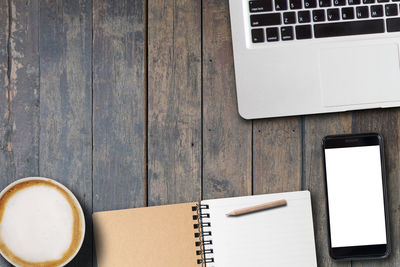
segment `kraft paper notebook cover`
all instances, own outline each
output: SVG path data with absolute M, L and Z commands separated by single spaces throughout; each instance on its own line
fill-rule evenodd
M 148 267 L 164 266 L 169 267 L 190 267 L 205 266 L 209 267 L 276 266 L 299 266 L 310 267 L 317 266 L 315 248 L 310 193 L 306 191 L 294 192 L 219 199 L 205 200 L 198 202 L 152 207 L 94 213 L 93 218 L 98 267 L 129 267 L 133 266 Z M 225 213 L 238 209 L 277 200 L 284 199 L 288 202 L 286 206 L 235 217 L 228 217 Z

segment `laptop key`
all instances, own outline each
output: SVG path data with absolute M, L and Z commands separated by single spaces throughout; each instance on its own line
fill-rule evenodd
M 397 16 L 398 14 L 397 4 L 386 4 L 385 7 L 385 15 L 388 16 Z
M 363 4 L 370 4 L 375 3 L 375 0 L 363 0 Z
M 371 13 L 371 17 L 382 17 L 383 15 L 383 6 L 381 5 L 374 5 L 370 7 Z
M 331 0 L 319 0 L 319 6 L 322 7 L 330 7 L 332 5 Z
M 252 42 L 255 43 L 259 43 L 264 42 L 264 30 L 262 29 L 252 29 L 251 34 L 252 32 Z
M 333 2 L 334 6 L 345 6 L 346 4 L 346 0 L 334 0 Z
M 275 0 L 275 10 L 279 11 L 282 10 L 286 10 L 288 9 L 287 2 L 286 0 Z
M 342 18 L 343 20 L 354 19 L 354 9 L 353 7 L 349 7 L 347 8 L 342 8 Z
M 272 27 L 274 28 L 267 28 L 266 31 L 267 38 L 267 42 L 270 42 L 279 41 L 279 31 L 277 27 Z
M 317 0 L 304 0 L 304 7 L 307 8 L 316 8 L 317 4 Z
M 287 26 L 285 27 L 281 27 L 281 37 L 282 41 L 293 40 L 293 27 L 291 26 Z
M 376 19 L 374 20 L 364 20 L 344 22 L 330 23 L 314 24 L 314 32 L 315 38 L 337 37 L 342 36 L 358 35 L 369 34 L 382 33 L 385 31 L 384 26 L 384 19 Z
M 301 23 L 306 23 L 310 22 L 310 11 L 299 11 L 298 14 L 298 22 Z
M 323 9 L 319 10 L 313 10 L 312 14 L 313 16 L 313 21 L 316 22 L 320 22 L 325 21 L 325 13 Z
M 272 0 L 257 0 L 253 1 L 249 1 L 249 8 L 251 13 L 255 12 L 259 12 L 272 11 Z
M 369 16 L 369 11 L 367 6 L 361 6 L 356 8 L 356 14 L 357 18 L 368 18 Z
M 284 24 L 292 24 L 296 23 L 296 12 L 284 12 L 283 15 L 283 20 Z
M 400 18 L 391 18 L 386 20 L 387 27 L 387 31 L 390 32 L 396 32 L 400 31 Z
M 348 4 L 351 5 L 357 5 L 361 4 L 361 0 L 348 0 Z
M 272 13 L 268 14 L 252 15 L 250 16 L 251 22 L 251 26 L 265 26 L 280 25 L 281 23 L 281 17 L 279 13 Z
M 289 0 L 289 3 L 290 9 L 301 9 L 302 7 L 302 0 Z
M 378 3 L 382 3 L 389 2 L 389 0 L 377 0 Z
M 300 25 L 295 27 L 296 34 L 296 38 L 297 40 L 308 39 L 312 38 L 312 32 L 311 25 Z
M 340 12 L 338 8 L 334 8 L 332 9 L 327 9 L 327 17 L 328 21 L 332 21 L 339 20 L 340 18 Z

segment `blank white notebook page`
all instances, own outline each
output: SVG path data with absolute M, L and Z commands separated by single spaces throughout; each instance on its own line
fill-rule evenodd
M 211 223 L 211 227 L 205 227 L 203 231 L 211 231 L 211 236 L 205 236 L 205 240 L 212 239 L 212 245 L 204 247 L 213 249 L 213 254 L 207 254 L 208 258 L 214 257 L 214 263 L 208 263 L 206 267 L 241 267 L 245 266 L 258 267 L 272 266 L 277 267 L 285 266 L 308 267 L 317 266 L 310 195 L 309 191 L 294 192 L 251 196 L 221 199 L 205 200 L 200 203 L 209 205 L 209 209 L 202 211 L 211 215 L 203 220 Z M 229 217 L 225 214 L 233 210 L 265 203 L 282 199 L 288 201 L 286 206 L 261 211 L 244 215 Z

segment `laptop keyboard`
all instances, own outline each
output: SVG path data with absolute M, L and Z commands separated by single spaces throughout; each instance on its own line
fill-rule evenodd
M 252 42 L 257 43 L 298 40 L 356 35 L 373 34 L 388 32 L 400 32 L 400 0 L 255 0 L 249 2 L 250 19 Z

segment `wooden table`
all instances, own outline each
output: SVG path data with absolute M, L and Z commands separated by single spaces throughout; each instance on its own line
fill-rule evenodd
M 400 266 L 399 232 L 400 120 L 400 109 L 377 110 L 250 121 L 239 118 L 237 109 L 228 4 L 228 0 L 70 1 L 29 1 L 1 0 L 0 7 L 0 188 L 4 187 L 15 179 L 28 176 L 51 177 L 65 184 L 76 194 L 85 210 L 88 228 L 85 242 L 80 254 L 69 266 L 91 266 L 93 262 L 93 249 L 91 213 L 97 211 L 174 203 L 203 199 L 307 189 L 311 191 L 314 217 L 315 235 L 319 266 Z M 335 263 L 327 253 L 326 216 L 320 141 L 326 134 L 379 131 L 385 139 L 390 207 L 391 233 L 393 244 L 391 257 L 384 261 Z M 9 266 L 3 260 L 0 266 Z

